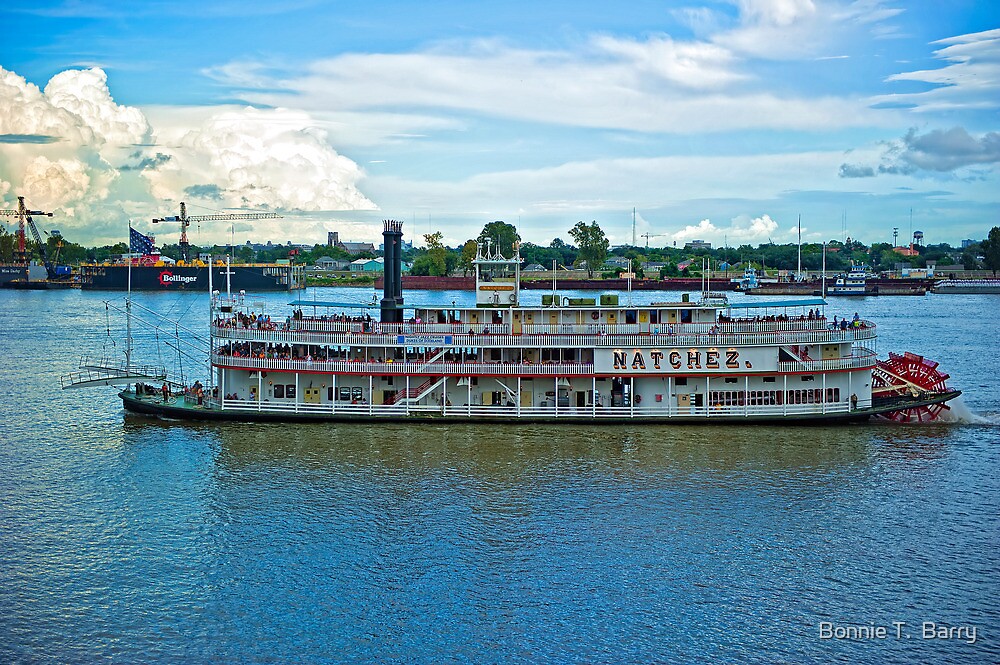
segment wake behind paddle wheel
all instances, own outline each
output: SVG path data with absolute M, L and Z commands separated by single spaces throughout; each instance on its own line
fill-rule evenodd
M 939 363 L 926 359 L 920 355 L 907 352 L 901 355 L 890 352 L 888 360 L 878 360 L 872 371 L 872 397 L 895 398 L 920 398 L 929 393 L 948 392 L 945 381 L 950 377 L 937 369 Z M 942 414 L 951 407 L 943 403 L 924 405 L 883 413 L 880 417 L 903 423 L 917 422 L 921 423 L 932 422 L 940 419 Z

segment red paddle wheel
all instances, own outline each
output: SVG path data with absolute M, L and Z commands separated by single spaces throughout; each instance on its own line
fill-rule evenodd
M 917 398 L 928 393 L 948 392 L 946 381 L 950 376 L 937 370 L 938 363 L 908 351 L 901 355 L 890 352 L 888 360 L 878 360 L 872 371 L 872 397 L 912 397 Z M 923 423 L 938 420 L 943 412 L 950 409 L 945 403 L 922 405 L 881 414 L 881 417 L 898 422 L 918 422 Z

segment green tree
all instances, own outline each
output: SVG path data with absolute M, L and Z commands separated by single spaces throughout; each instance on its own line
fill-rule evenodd
M 459 262 L 459 266 L 462 270 L 463 276 L 467 276 L 473 269 L 473 262 L 476 256 L 478 244 L 475 240 L 470 239 L 462 246 Z
M 990 231 L 987 238 L 979 244 L 984 256 L 983 263 L 985 268 L 991 270 L 995 278 L 999 269 L 1000 271 L 1000 227 L 994 226 Z
M 14 257 L 15 235 L 7 231 L 5 227 L 0 227 L 0 261 L 13 261 Z
M 595 220 L 589 226 L 580 220 L 569 232 L 579 249 L 578 260 L 586 261 L 588 277 L 592 278 L 595 269 L 600 270 L 608 256 L 609 241 Z
M 428 250 L 425 256 L 429 259 L 428 274 L 434 276 L 446 276 L 448 273 L 448 267 L 447 262 L 448 250 L 443 244 L 443 234 L 440 232 L 436 232 L 422 235 Z
M 485 225 L 477 240 L 480 244 L 484 244 L 489 237 L 493 247 L 498 247 L 501 254 L 506 257 L 512 257 L 514 253 L 513 246 L 515 242 L 519 243 L 521 239 L 515 227 L 502 221 L 494 221 Z

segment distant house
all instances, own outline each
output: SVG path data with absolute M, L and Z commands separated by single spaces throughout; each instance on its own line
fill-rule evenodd
M 334 271 L 345 270 L 350 264 L 350 262 L 345 260 L 334 259 L 328 256 L 323 256 L 315 262 L 316 267 L 323 270 L 336 270 Z
M 350 263 L 350 272 L 366 272 L 377 273 L 384 272 L 384 259 L 380 257 L 381 258 L 369 259 L 358 259 Z
M 620 268 L 627 270 L 631 268 L 631 258 L 614 256 L 609 258 L 605 261 L 605 266 L 613 269 Z
M 648 271 L 658 271 L 662 268 L 666 267 L 668 265 L 663 262 L 646 262 L 642 264 L 643 270 Z
M 694 264 L 694 260 L 690 259 L 681 262 L 677 264 L 678 271 L 683 271 L 687 269 Z
M 342 249 L 351 255 L 356 255 L 362 253 L 375 253 L 375 248 L 374 244 L 366 242 L 342 242 L 339 238 L 339 232 L 328 232 L 328 246 L 335 247 Z
M 544 266 L 538 263 L 528 264 L 522 270 L 527 272 L 534 271 L 544 271 L 549 270 Z

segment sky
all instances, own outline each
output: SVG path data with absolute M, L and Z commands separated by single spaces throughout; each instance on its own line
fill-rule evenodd
M 275 212 L 280 219 L 200 222 L 191 226 L 190 242 L 326 242 L 327 231 L 339 231 L 342 240 L 379 242 L 383 218 L 403 219 L 405 234 L 421 245 L 423 234 L 440 231 L 451 246 L 461 244 L 496 219 L 516 225 L 523 240 L 546 245 L 580 221 L 597 221 L 613 244 L 668 246 L 699 238 L 717 246 L 797 241 L 812 242 L 852 239 L 903 244 L 919 229 L 928 244 L 983 238 L 1000 217 L 1000 3 L 964 0 L 906 2 L 799 0 L 606 1 L 469 3 L 429 1 L 145 2 L 7 0 L 0 9 L 5 38 L 0 47 L 0 208 L 14 208 L 20 195 L 32 209 L 55 213 L 42 224 L 86 245 L 127 241 L 129 224 L 157 235 L 158 243 L 177 242 L 178 225 L 152 224 L 151 218 L 178 214 L 181 200 L 192 216 L 245 211 Z

